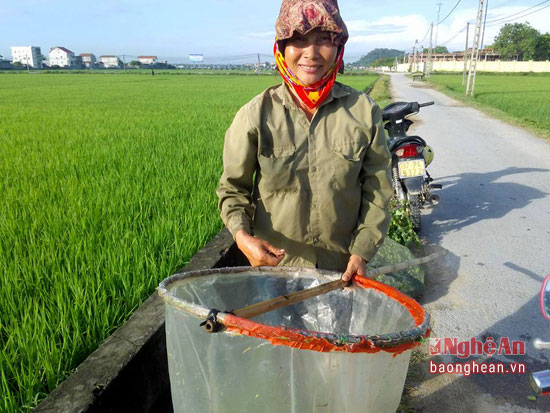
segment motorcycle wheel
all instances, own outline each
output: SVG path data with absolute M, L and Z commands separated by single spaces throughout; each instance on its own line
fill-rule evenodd
M 420 208 L 421 204 L 420 195 L 412 195 L 408 195 L 411 210 L 410 215 L 413 227 L 416 232 L 420 231 L 421 225 L 421 221 Z

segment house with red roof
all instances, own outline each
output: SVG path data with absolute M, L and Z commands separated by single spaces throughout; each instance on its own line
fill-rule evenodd
M 152 65 L 156 63 L 157 61 L 157 56 L 138 56 L 138 58 L 139 62 L 143 65 Z
M 75 53 L 64 47 L 56 46 L 49 49 L 49 63 L 50 67 L 56 66 L 60 67 L 71 68 L 77 66 L 78 60 L 75 56 Z

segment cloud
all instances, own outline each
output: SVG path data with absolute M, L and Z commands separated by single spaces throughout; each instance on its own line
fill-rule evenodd
M 402 49 L 408 49 L 412 47 L 416 39 L 420 40 L 420 37 L 423 36 L 429 26 L 429 22 L 421 15 L 414 14 L 403 16 L 387 16 L 371 22 L 364 20 L 355 20 L 349 21 L 348 27 L 350 34 L 349 45 L 353 47 L 365 46 L 373 48 L 376 47 L 396 47 Z
M 350 35 L 347 48 L 350 53 L 363 53 L 367 50 L 377 48 L 395 48 L 411 52 L 417 39 L 423 47 L 429 47 L 430 41 L 430 19 L 418 14 L 387 16 L 371 21 L 365 19 L 361 20 L 350 20 L 346 22 Z M 466 35 L 466 24 L 470 21 L 469 38 L 470 47 L 473 43 L 477 6 L 455 11 L 445 22 L 434 28 L 432 39 L 434 47 L 437 39 L 437 44 L 446 46 L 450 51 L 464 50 Z M 519 13 L 525 10 L 524 6 L 489 9 L 484 39 L 484 45 L 492 44 L 496 35 L 507 19 L 500 20 L 491 24 L 490 21 L 509 16 L 516 17 L 523 15 Z M 510 22 L 508 23 L 521 23 L 528 22 L 543 34 L 548 31 L 548 20 L 550 20 L 550 8 L 548 8 Z
M 527 8 L 524 6 L 517 6 L 513 7 L 503 7 L 488 10 L 486 26 L 483 45 L 491 45 L 505 23 L 520 23 L 529 22 L 536 29 L 543 33 L 547 31 L 548 24 L 547 23 L 550 18 L 550 8 L 548 8 L 521 18 L 507 22 L 509 20 L 521 16 L 527 13 L 520 13 Z M 469 44 L 472 45 L 474 36 L 475 24 L 475 16 L 477 12 L 477 8 L 470 8 L 459 11 L 453 14 L 452 18 L 440 25 L 438 32 L 438 44 L 447 46 L 449 50 L 463 50 L 465 46 L 466 34 L 466 24 L 470 21 L 469 36 Z M 503 19 L 501 18 L 511 16 L 510 19 Z M 527 12 L 536 10 L 536 8 Z
M 406 30 L 407 26 L 403 25 L 399 25 L 392 23 L 388 23 L 386 24 L 378 22 L 370 23 L 365 20 L 353 20 L 346 23 L 349 32 L 353 34 L 361 34 L 363 35 L 368 34 L 391 33 L 400 33 Z

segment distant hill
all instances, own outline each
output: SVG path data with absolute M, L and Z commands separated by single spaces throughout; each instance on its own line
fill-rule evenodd
M 380 48 L 376 48 L 368 53 L 368 54 L 361 57 L 358 61 L 351 63 L 351 65 L 356 66 L 366 66 L 364 67 L 370 66 L 376 61 L 380 59 L 385 59 L 390 58 L 401 57 L 404 55 L 404 51 L 394 49 Z
M 377 67 L 386 66 L 391 67 L 393 66 L 395 61 L 395 57 L 389 57 L 385 58 L 381 58 L 377 59 L 369 65 L 372 67 Z

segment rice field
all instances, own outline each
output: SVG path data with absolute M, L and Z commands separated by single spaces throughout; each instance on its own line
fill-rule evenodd
M 223 227 L 218 215 L 215 191 L 222 168 L 223 136 L 238 108 L 267 87 L 280 82 L 276 76 L 187 75 L 181 76 L 157 73 L 154 77 L 143 74 L 80 74 L 0 73 L 0 411 L 29 411 L 63 380 L 154 291 L 159 282 L 185 265 L 195 253 Z M 375 80 L 376 76 L 342 76 L 340 80 L 358 89 L 365 89 Z
M 533 129 L 544 137 L 550 138 L 550 74 L 490 74 L 478 73 L 476 77 L 475 98 L 464 98 L 464 89 L 462 85 L 462 74 L 433 74 L 430 79 L 440 90 L 456 98 L 472 102 L 482 108 L 488 108 L 491 114 Z

